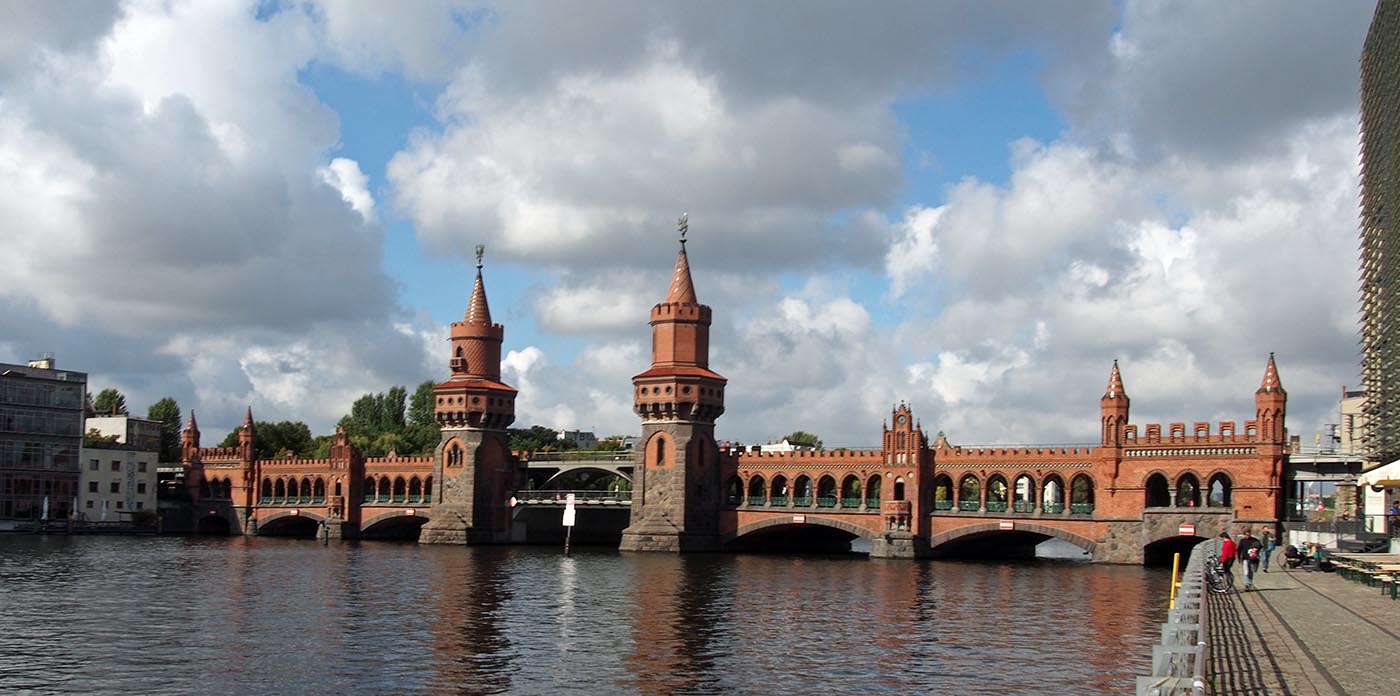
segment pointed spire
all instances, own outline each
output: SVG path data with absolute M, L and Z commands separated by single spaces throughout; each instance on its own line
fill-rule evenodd
M 198 428 L 195 416 L 195 412 L 191 409 L 189 416 L 185 429 L 197 432 Z
M 477 260 L 477 272 L 471 296 L 465 317 L 467 323 L 483 325 L 492 325 L 489 307 L 485 293 L 482 275 L 482 260 L 485 248 L 483 244 L 477 244 L 476 248 Z
M 698 304 L 698 302 L 691 277 L 685 246 L 688 229 L 688 214 L 683 213 L 678 222 L 678 228 L 680 235 L 680 248 L 665 304 Z
M 1271 352 L 1268 361 L 1263 379 L 1257 393 L 1265 393 L 1284 392 L 1278 374 L 1273 351 Z
M 1115 359 L 1112 366 L 1111 373 L 1104 397 L 1102 398 L 1111 399 L 1116 399 L 1126 396 L 1117 360 Z
M 252 428 L 254 423 L 252 414 L 251 409 L 251 405 L 249 405 L 246 412 L 245 419 L 243 424 L 245 428 Z

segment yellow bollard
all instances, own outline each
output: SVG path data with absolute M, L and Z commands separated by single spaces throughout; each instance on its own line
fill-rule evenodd
M 1181 554 L 1179 552 L 1174 554 L 1172 577 L 1170 590 L 1169 609 L 1175 609 L 1175 599 L 1179 585 L 1178 576 L 1179 571 Z

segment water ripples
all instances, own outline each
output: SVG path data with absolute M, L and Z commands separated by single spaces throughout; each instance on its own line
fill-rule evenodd
M 556 548 L 448 548 L 386 543 L 324 544 L 305 540 L 0 536 L 0 693 L 283 694 L 673 693 L 996 694 L 1028 692 L 1123 693 L 1147 667 L 1168 581 L 1165 572 L 1137 568 L 1042 562 L 966 563 L 743 555 L 670 556 L 586 550 L 566 559 Z

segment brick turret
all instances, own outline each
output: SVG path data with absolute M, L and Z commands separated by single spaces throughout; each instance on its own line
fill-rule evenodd
M 1125 432 L 1129 419 L 1130 400 L 1124 388 L 1117 360 L 1114 359 L 1106 391 L 1101 398 L 1101 443 L 1106 447 L 1123 447 L 1125 440 Z
M 650 318 L 653 342 L 651 369 L 634 376 L 634 410 L 643 420 L 643 431 L 634 470 L 631 524 L 624 532 L 621 549 L 641 551 L 674 551 L 714 549 L 718 544 L 716 519 L 721 497 L 718 469 L 718 449 L 714 440 L 714 421 L 724 412 L 724 389 L 727 379 L 709 369 L 709 333 L 712 309 L 698 302 L 690 272 L 686 247 L 687 218 L 680 220 L 680 246 L 666 299 L 652 308 Z
M 1259 388 L 1256 392 L 1256 416 L 1259 438 L 1266 442 L 1283 442 L 1287 439 L 1285 425 L 1287 395 L 1281 384 L 1274 358 L 1274 354 L 1270 353 L 1265 372 Z
M 509 542 L 511 538 L 512 523 L 508 502 L 521 475 L 520 466 L 509 450 L 506 428 L 515 421 L 514 403 L 518 390 L 500 381 L 500 359 L 504 333 L 503 325 L 492 322 L 482 274 L 483 245 L 477 245 L 477 273 L 463 321 L 451 324 L 450 379 L 434 386 L 435 414 L 440 430 L 440 442 L 435 453 L 434 480 L 441 483 L 432 493 L 433 505 L 430 522 L 422 529 L 419 540 L 425 543 L 477 544 Z

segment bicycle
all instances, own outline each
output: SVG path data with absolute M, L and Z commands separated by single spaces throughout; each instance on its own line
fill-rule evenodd
M 1207 556 L 1205 563 L 1205 569 L 1207 585 L 1212 592 L 1221 593 L 1228 593 L 1232 591 L 1234 581 L 1233 574 L 1221 563 L 1217 554 L 1212 553 Z

